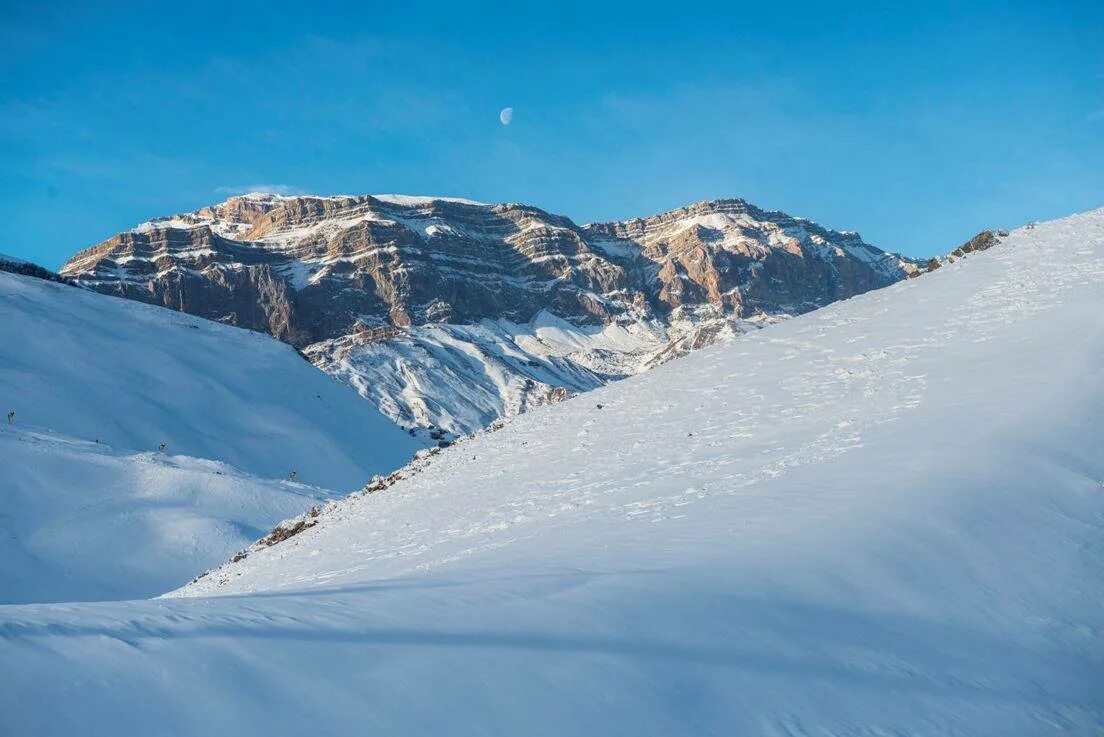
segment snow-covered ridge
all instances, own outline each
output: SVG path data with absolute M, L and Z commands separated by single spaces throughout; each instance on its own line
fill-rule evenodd
M 466 198 L 436 196 L 393 194 L 378 194 L 368 195 L 376 199 L 394 204 L 411 205 L 427 204 L 438 201 L 485 206 L 487 204 Z M 296 199 L 336 200 L 351 199 L 357 196 L 349 194 L 331 195 L 314 195 L 310 194 L 288 195 L 257 191 L 235 196 L 246 199 L 269 202 L 278 202 Z
M 200 227 L 209 227 L 221 235 L 243 235 L 245 223 L 237 222 L 215 214 L 207 215 L 198 214 L 207 211 L 217 213 L 235 200 L 243 200 L 253 203 L 275 207 L 288 202 L 298 200 L 311 200 L 329 202 L 337 202 L 355 199 L 356 195 L 290 195 L 262 192 L 250 192 L 240 195 L 236 195 L 228 200 L 195 213 L 190 213 L 154 218 L 144 221 L 129 231 L 133 233 L 148 233 L 155 230 L 166 229 L 188 229 Z M 406 206 L 426 205 L 436 202 L 444 202 L 486 207 L 488 204 L 465 198 L 392 194 L 377 194 L 368 196 L 385 203 Z M 370 214 L 361 219 L 369 219 Z
M 719 199 L 699 202 L 648 218 L 633 218 L 625 221 L 587 224 L 584 228 L 596 234 L 607 244 L 620 240 L 634 240 L 644 245 L 661 242 L 691 230 L 705 229 L 707 239 L 719 241 L 726 248 L 756 246 L 792 248 L 802 242 L 816 245 L 822 256 L 843 251 L 848 255 L 863 261 L 883 275 L 894 280 L 917 273 L 920 261 L 882 250 L 864 242 L 857 232 L 828 229 L 806 218 L 791 216 L 779 210 L 764 210 L 742 199 Z
M 373 194 L 372 198 L 393 204 L 408 205 L 406 206 L 429 204 L 437 201 L 464 204 L 476 206 L 490 206 L 485 203 L 465 198 L 430 196 L 418 196 L 394 194 Z

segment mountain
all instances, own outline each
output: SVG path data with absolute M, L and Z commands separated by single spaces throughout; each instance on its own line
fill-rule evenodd
M 864 243 L 856 233 L 842 233 L 737 200 L 703 202 L 649 218 L 578 226 L 567 218 L 520 204 L 486 205 L 468 200 L 390 195 L 317 197 L 250 194 L 190 213 L 152 220 L 73 256 L 60 273 L 94 289 L 265 332 L 298 347 L 316 365 L 348 382 L 403 427 L 436 428 L 453 436 L 469 433 L 495 420 L 637 373 L 690 350 L 891 283 L 917 272 L 917 264 Z
M 1047 735 L 1095 733 L 1104 719 L 1099 687 L 1104 557 L 1104 330 L 1104 209 L 1016 231 L 985 252 L 968 254 L 926 276 L 841 302 L 519 418 L 420 459 L 393 479 L 282 528 L 280 538 L 156 601 L 0 607 L 0 732 L 7 734 L 266 734 L 288 730 L 330 735 L 366 732 L 394 735 L 485 734 Z
M 288 346 L 263 335 L 29 276 L 0 273 L 0 482 L 4 503 L 0 516 L 0 602 L 117 598 L 151 595 L 232 554 L 281 519 L 314 503 L 361 486 L 374 474 L 389 471 L 405 462 L 417 446 L 410 438 L 341 383 L 315 370 Z

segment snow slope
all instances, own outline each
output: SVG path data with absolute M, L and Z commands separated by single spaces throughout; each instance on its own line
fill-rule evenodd
M 73 436 L 133 450 L 156 450 L 164 442 L 169 452 L 224 461 L 244 471 L 267 477 L 286 477 L 291 469 L 299 470 L 299 480 L 341 490 L 358 487 L 373 473 L 388 470 L 408 458 L 416 445 L 374 409 L 362 405 L 344 385 L 319 373 L 291 348 L 264 335 L 225 326 L 175 312 L 29 278 L 0 273 L 0 384 L 4 389 L 0 402 L 16 411 L 19 426 L 42 427 Z
M 504 427 L 443 451 L 388 489 L 334 505 L 315 527 L 208 575 L 170 598 L 139 602 L 0 608 L 0 732 L 16 734 L 228 733 L 397 734 L 1077 735 L 1098 733 L 1104 723 L 1102 617 L 1104 527 L 1104 209 L 1015 232 L 1000 245 L 917 279 L 839 303 L 557 405 L 537 409 Z
M 119 449 L 54 433 L 27 431 L 15 426 L 0 433 L 0 465 L 3 469 L 4 508 L 0 512 L 0 603 L 120 599 L 154 595 L 239 550 L 270 530 L 275 522 L 335 496 L 325 489 L 249 475 L 216 461 L 173 455 Z
M 0 602 L 115 598 L 152 595 L 234 552 L 283 517 L 300 511 L 314 500 L 362 486 L 371 475 L 402 465 L 416 447 L 412 440 L 341 383 L 320 373 L 288 347 L 268 337 L 173 312 L 24 276 L 0 273 L 0 482 L 4 503 L 0 516 Z M 298 484 L 283 481 L 296 469 Z

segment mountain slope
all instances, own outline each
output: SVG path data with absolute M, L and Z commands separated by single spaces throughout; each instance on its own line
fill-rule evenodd
M 917 269 L 913 263 L 865 244 L 856 234 L 831 231 L 810 222 L 734 200 L 703 202 L 646 219 L 582 226 L 530 206 L 389 195 L 348 197 L 282 196 L 253 193 L 193 213 L 150 221 L 74 256 L 61 271 L 91 288 L 267 332 L 300 347 L 317 365 L 350 382 L 392 419 L 404 426 L 439 427 L 453 434 L 469 433 L 496 419 L 631 375 L 702 345 L 902 279 Z M 556 322 L 560 340 L 542 341 L 548 321 Z
M 1028 735 L 1093 733 L 1104 718 L 1100 689 L 1104 498 L 1104 370 L 1104 210 L 1013 232 L 999 246 L 944 266 L 933 274 L 834 305 L 516 420 L 430 457 L 389 488 L 331 506 L 312 528 L 212 573 L 166 600 L 48 608 L 1 607 L 0 727 L 20 734 L 144 732 L 266 734 L 280 728 L 323 734 L 509 734 Z M 82 684 L 55 699 L 59 682 Z
M 64 278 L 55 273 L 37 265 L 15 257 L 0 253 L 0 272 L 6 272 L 31 276 L 49 281 L 64 282 Z
M 36 278 L 0 272 L 0 456 L 6 504 L 0 518 L 0 601 L 149 595 L 236 550 L 280 518 L 317 500 L 358 487 L 373 475 L 401 465 L 416 447 L 414 441 L 338 382 L 316 371 L 289 347 L 262 335 Z M 298 483 L 284 483 L 294 469 Z

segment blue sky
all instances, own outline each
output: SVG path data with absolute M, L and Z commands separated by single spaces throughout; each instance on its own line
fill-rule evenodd
M 3 2 L 0 21 L 0 251 L 58 267 L 68 255 L 152 216 L 187 211 L 254 187 L 316 193 L 401 193 L 464 196 L 486 201 L 524 201 L 583 222 L 650 214 L 701 199 L 737 196 L 841 229 L 858 230 L 874 244 L 918 256 L 945 252 L 983 227 L 1006 227 L 1104 205 L 1104 3 L 919 3 L 559 3 L 542 6 L 468 3 L 306 4 L 232 2 L 185 5 Z M 502 126 L 497 114 L 508 105 L 516 111 L 511 125 Z

